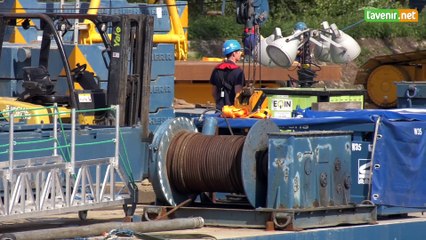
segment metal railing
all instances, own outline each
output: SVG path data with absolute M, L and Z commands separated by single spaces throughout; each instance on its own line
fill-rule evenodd
M 126 184 L 117 184 L 121 181 L 128 184 L 129 178 L 120 167 L 119 156 L 120 143 L 119 106 L 114 106 L 109 109 L 115 112 L 115 128 L 110 128 L 114 133 L 112 139 L 97 142 L 83 143 L 76 143 L 76 131 L 77 127 L 76 120 L 77 114 L 75 109 L 71 110 L 70 144 L 60 145 L 58 139 L 58 116 L 62 114 L 55 106 L 53 113 L 53 133 L 51 138 L 42 140 L 26 141 L 17 141 L 14 136 L 15 130 L 15 123 L 16 109 L 8 110 L 9 133 L 9 143 L 0 146 L 8 149 L 0 154 L 8 154 L 8 161 L 0 162 L 0 195 L 0 220 L 9 220 L 69 212 L 76 212 L 116 205 L 123 205 L 127 199 L 132 198 L 132 191 L 126 188 Z M 114 156 L 93 159 L 81 160 L 76 161 L 76 148 L 82 146 L 95 148 L 100 144 L 114 144 Z M 48 156 L 20 159 L 15 159 L 14 154 L 20 152 L 32 152 L 52 150 L 52 154 Z M 67 148 L 70 153 L 70 161 L 65 161 L 63 156 L 58 154 L 58 149 Z M 52 142 L 52 147 L 46 148 L 34 148 L 35 144 L 41 141 Z M 17 150 L 15 145 L 29 145 L 29 149 Z

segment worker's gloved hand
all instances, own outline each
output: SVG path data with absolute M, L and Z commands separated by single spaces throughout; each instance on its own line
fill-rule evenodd
M 238 108 L 234 106 L 225 105 L 222 109 L 222 117 L 227 118 L 244 118 L 248 116 L 248 110 L 245 108 Z
M 272 115 L 270 110 L 268 108 L 264 108 L 264 109 L 257 110 L 257 111 L 252 113 L 248 115 L 248 118 L 252 118 L 265 119 L 271 118 Z

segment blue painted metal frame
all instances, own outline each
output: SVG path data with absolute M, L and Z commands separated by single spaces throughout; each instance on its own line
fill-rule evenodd
M 400 108 L 425 108 L 426 106 L 426 82 L 422 81 L 423 82 L 408 82 L 402 81 L 404 82 L 400 82 L 396 83 L 397 91 L 397 107 Z
M 281 228 L 276 225 L 277 229 L 294 230 L 299 230 L 313 228 L 332 226 L 336 226 L 344 224 L 375 224 L 377 219 L 375 207 L 370 205 L 360 205 L 356 206 L 340 206 L 332 208 L 293 209 L 275 209 L 265 208 L 249 209 L 228 207 L 226 208 L 200 207 L 196 206 L 190 207 L 181 207 L 172 213 L 174 218 L 184 218 L 188 217 L 199 216 L 204 219 L 206 226 L 234 227 L 255 228 L 261 228 L 266 229 L 269 223 L 286 221 L 287 217 L 290 220 L 287 225 Z M 174 208 L 170 207 L 146 206 L 143 211 L 159 214 L 172 210 Z
M 177 133 L 182 131 L 197 132 L 197 129 L 193 123 L 193 122 L 186 118 L 176 118 L 167 120 L 159 126 L 155 133 L 152 143 L 150 146 L 152 156 L 150 157 L 151 161 L 149 167 L 149 171 L 150 179 L 155 191 L 157 200 L 162 203 L 166 203 L 174 206 L 188 199 L 190 197 L 174 190 L 169 182 L 168 178 L 166 160 L 167 162 L 167 153 L 171 142 L 173 138 Z
M 350 196 L 351 146 L 350 148 L 351 138 L 350 132 L 331 131 L 311 131 L 305 132 L 273 133 L 269 134 L 268 179 L 267 208 L 302 209 L 335 206 L 341 206 L 348 205 L 351 201 Z
M 175 76 L 172 75 L 168 76 L 162 76 L 158 77 L 155 81 L 151 81 L 150 84 L 150 97 L 149 112 L 155 112 L 159 109 L 162 108 L 171 108 L 173 107 L 174 95 L 174 77 Z
M 261 157 L 256 155 L 257 153 L 268 150 L 268 133 L 279 132 L 279 128 L 271 121 L 265 120 L 263 121 L 259 121 L 249 130 L 244 143 L 241 162 L 241 173 L 244 190 L 248 200 L 253 207 L 260 207 L 265 206 L 266 196 L 266 188 L 265 190 L 266 183 L 260 174 L 262 172 L 260 168 L 257 159 Z
M 140 135 L 141 130 L 140 127 L 122 127 L 120 129 L 122 138 L 120 142 L 121 163 L 127 156 L 133 176 L 136 181 L 142 180 L 144 175 L 147 175 L 147 168 L 144 164 L 148 156 L 147 144 L 142 142 Z M 23 141 L 27 142 L 41 140 L 49 138 L 53 138 L 53 124 L 39 125 L 16 124 L 15 127 L 14 139 L 18 142 Z M 115 138 L 115 127 L 100 127 L 94 128 L 81 126 L 81 129 L 78 125 L 79 129 L 76 135 L 76 143 L 79 144 L 110 140 Z M 93 146 L 81 146 L 76 148 L 76 161 L 90 159 L 108 157 L 114 155 L 114 148 L 112 142 L 109 147 L 109 144 Z M 46 151 L 14 153 L 14 159 L 22 159 L 52 155 L 52 150 Z M 70 143 L 71 136 L 70 132 L 71 124 L 65 124 L 63 134 L 59 131 L 58 138 L 58 144 L 63 146 Z M 47 148 L 52 147 L 52 142 L 41 142 L 30 145 L 18 145 L 14 148 L 17 151 L 21 150 Z M 1 125 L 0 130 L 0 145 L 8 143 L 9 139 L 8 124 Z M 8 161 L 8 154 L 0 154 L 0 161 Z M 64 159 L 70 160 L 66 149 L 63 149 L 64 155 Z M 6 149 L 0 149 L 1 152 Z M 57 154 L 61 154 L 60 150 Z
M 101 0 L 100 6 L 97 14 L 117 15 L 115 14 L 146 14 L 154 17 L 154 31 L 157 33 L 165 33 L 169 32 L 171 28 L 171 24 L 166 4 L 129 3 L 127 0 Z M 57 13 L 62 12 L 75 13 L 76 9 L 74 7 L 70 7 L 73 2 L 67 2 L 68 6 L 62 9 L 61 10 L 59 2 L 45 2 L 34 0 L 18 0 L 24 10 L 28 13 L 32 12 L 32 13 L 36 12 L 40 13 L 45 12 Z M 0 6 L 1 12 L 11 12 L 15 1 L 0 1 Z M 187 1 L 176 1 L 176 5 L 178 10 L 178 14 L 181 15 L 187 5 Z M 80 2 L 80 9 L 79 13 L 86 13 L 89 7 L 89 2 Z M 28 37 L 28 42 L 31 41 Z M 27 39 L 25 35 L 22 36 Z
M 174 118 L 175 117 L 173 108 L 169 107 L 170 108 L 160 108 L 155 112 L 149 113 L 149 130 L 154 133 L 156 132 L 160 125 L 169 120 Z

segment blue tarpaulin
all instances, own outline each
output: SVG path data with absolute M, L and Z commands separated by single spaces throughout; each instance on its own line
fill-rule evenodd
M 378 116 L 391 120 L 426 120 L 426 109 L 416 109 L 409 108 L 405 109 L 400 109 L 384 110 L 380 109 L 368 110 L 363 110 L 341 111 L 314 111 L 307 109 L 299 109 L 297 113 L 301 115 L 305 118 L 326 118 L 333 117 L 348 118 L 354 120 L 363 120 L 367 121 L 370 119 L 376 118 Z
M 379 136 L 376 145 L 373 162 L 372 191 L 372 199 L 376 204 L 409 207 L 426 207 L 426 121 L 391 121 L 387 119 L 383 119 L 378 132 Z
M 374 123 L 378 117 L 380 117 L 391 120 L 417 120 L 426 121 L 426 110 L 422 109 L 406 109 L 384 110 L 364 110 L 342 111 L 312 111 L 308 109 L 299 109 L 297 115 L 300 117 L 284 119 L 278 119 L 272 118 L 271 120 L 280 127 L 311 125 L 321 124 L 344 123 Z M 221 114 L 207 114 L 203 117 L 215 117 L 218 123 L 218 127 L 225 128 L 229 126 L 233 128 L 249 128 L 260 119 L 234 118 L 236 119 L 228 118 L 226 119 L 218 116 Z M 202 121 L 200 122 L 198 117 L 194 118 L 196 125 L 202 125 Z

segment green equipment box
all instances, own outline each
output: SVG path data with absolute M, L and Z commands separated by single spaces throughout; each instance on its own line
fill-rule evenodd
M 313 88 L 282 88 L 268 89 L 260 89 L 266 94 L 268 101 L 268 108 L 271 110 L 273 118 L 288 118 L 293 117 L 293 111 L 298 107 L 303 109 L 312 107 L 313 104 L 322 102 L 337 103 L 351 103 L 356 102 L 360 103 L 360 108 L 363 108 L 364 104 L 364 96 L 365 92 L 364 90 L 350 89 L 335 89 Z

